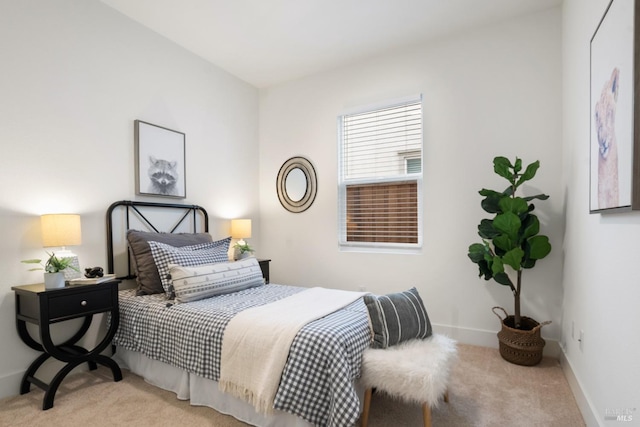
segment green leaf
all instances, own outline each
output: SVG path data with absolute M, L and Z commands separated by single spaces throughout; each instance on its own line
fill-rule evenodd
M 510 197 L 503 197 L 499 202 L 499 206 L 502 212 L 511 212 L 517 215 L 524 212 L 527 212 L 528 208 L 527 202 L 523 199 L 519 197 L 512 198 Z
M 502 196 L 502 193 L 498 192 L 497 191 L 483 188 L 483 189 L 478 192 L 480 195 L 485 196 Z
M 494 238 L 493 241 L 494 246 L 501 249 L 505 252 L 509 251 L 509 250 L 513 249 L 514 245 L 514 241 L 506 234 L 500 234 L 500 235 Z
M 498 230 L 509 235 L 513 240 L 516 240 L 521 223 L 520 218 L 516 214 L 509 212 L 497 215 L 493 222 L 493 227 Z
M 530 180 L 535 176 L 540 164 L 539 160 L 534 162 L 528 165 L 525 171 L 520 177 L 518 181 L 515 186 L 518 187 L 523 183 L 529 180 Z
M 23 263 L 32 264 L 38 264 L 42 261 L 39 259 L 26 259 L 28 260 L 24 260 L 20 261 Z
M 494 276 L 493 279 L 499 284 L 512 287 L 513 285 L 511 280 L 507 274 L 503 272 Z
M 550 197 L 548 195 L 544 194 L 538 194 L 538 195 L 523 197 L 524 200 L 528 202 L 529 201 L 536 199 L 542 200 L 546 200 Z
M 498 193 L 498 196 L 489 196 L 482 200 L 481 205 L 484 211 L 492 214 L 501 212 L 499 205 L 499 203 L 503 196 Z
M 510 185 L 504 190 L 502 194 L 505 196 L 512 196 L 514 193 L 514 188 Z
M 508 159 L 504 157 L 495 157 L 493 163 L 494 161 L 494 172 L 508 180 L 512 184 L 514 179 L 512 171 L 511 170 L 513 167 Z
M 502 259 L 504 263 L 508 265 L 517 271 L 521 269 L 521 262 L 524 255 L 524 251 L 518 247 L 511 250 L 504 255 Z
M 488 219 L 482 219 L 478 227 L 478 235 L 484 239 L 492 239 L 501 234 L 498 230 L 495 229 L 493 225 L 493 221 Z
M 475 243 L 471 245 L 470 244 L 468 251 L 468 257 L 475 263 L 477 263 L 483 260 L 484 260 L 485 253 L 487 252 L 485 245 L 479 243 Z
M 497 257 L 493 257 L 493 262 L 491 265 L 491 270 L 494 276 L 494 278 L 497 274 L 504 273 L 504 266 L 501 258 Z
M 506 250 L 494 245 L 493 250 L 494 254 L 500 257 L 501 257 L 508 251 Z
M 490 268 L 487 262 L 483 260 L 484 261 L 482 261 L 478 263 L 479 271 L 479 277 L 484 277 L 485 280 L 489 280 L 494 277 L 493 276 Z
M 519 173 L 522 168 L 522 161 L 520 158 L 516 157 L 516 160 L 514 166 L 514 171 L 517 173 Z
M 529 246 L 529 258 L 536 260 L 541 259 L 545 257 L 549 254 L 551 250 L 551 246 L 549 240 L 547 236 L 539 235 L 540 236 L 535 236 L 528 239 L 527 242 Z
M 539 221 L 536 215 L 531 214 L 527 214 L 524 221 L 522 221 L 523 236 L 522 237 L 523 239 L 527 239 L 536 235 L 539 233 Z

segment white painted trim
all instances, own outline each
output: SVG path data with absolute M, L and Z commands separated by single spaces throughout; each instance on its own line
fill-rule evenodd
M 498 348 L 497 331 L 484 330 L 471 328 L 463 328 L 433 323 L 432 324 L 434 332 L 441 333 L 455 339 L 461 343 L 486 347 L 493 348 Z M 558 341 L 545 338 L 546 344 L 542 355 L 558 359 L 561 352 Z
M 353 115 L 375 110 L 394 107 L 409 103 L 418 102 L 423 102 L 423 96 L 421 92 L 420 94 L 401 97 L 395 98 L 390 100 L 377 102 L 350 108 L 344 110 L 338 115 L 341 117 L 347 115 Z
M 559 360 L 564 374 L 572 391 L 579 409 L 587 427 L 594 427 L 603 425 L 598 418 L 597 412 L 592 404 L 583 391 L 584 390 L 574 372 L 571 363 L 566 356 L 565 352 L 561 350 Z

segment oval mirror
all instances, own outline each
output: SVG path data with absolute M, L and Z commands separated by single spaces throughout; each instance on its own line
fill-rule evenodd
M 317 191 L 317 179 L 315 171 L 310 161 L 303 157 L 292 157 L 285 162 L 280 169 L 277 178 L 277 192 L 279 200 L 283 207 L 289 211 L 296 213 L 303 212 L 311 206 L 315 199 Z
M 303 171 L 299 168 L 293 168 L 288 174 L 285 179 L 285 186 L 286 192 L 288 196 L 292 201 L 297 202 L 301 200 L 304 196 L 306 192 L 307 184 L 306 176 Z

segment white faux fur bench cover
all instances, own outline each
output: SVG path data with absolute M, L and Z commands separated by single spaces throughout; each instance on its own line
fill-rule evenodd
M 434 334 L 425 340 L 413 339 L 385 349 L 379 349 L 367 348 L 363 354 L 361 382 L 366 389 L 375 388 L 379 391 L 406 401 L 422 404 L 426 404 L 431 407 L 437 406 L 439 399 L 447 391 L 450 372 L 454 361 L 457 357 L 456 341 L 444 335 Z

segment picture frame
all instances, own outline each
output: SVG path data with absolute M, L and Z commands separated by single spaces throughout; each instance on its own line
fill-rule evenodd
M 174 130 L 135 119 L 135 166 L 136 194 L 141 195 L 176 198 L 186 198 L 185 134 Z
M 590 213 L 601 213 L 640 210 L 640 105 L 640 97 L 638 84 L 640 40 L 638 34 L 639 23 L 638 0 L 611 0 L 608 5 L 590 41 L 590 163 L 589 174 L 590 178 L 589 207 Z

